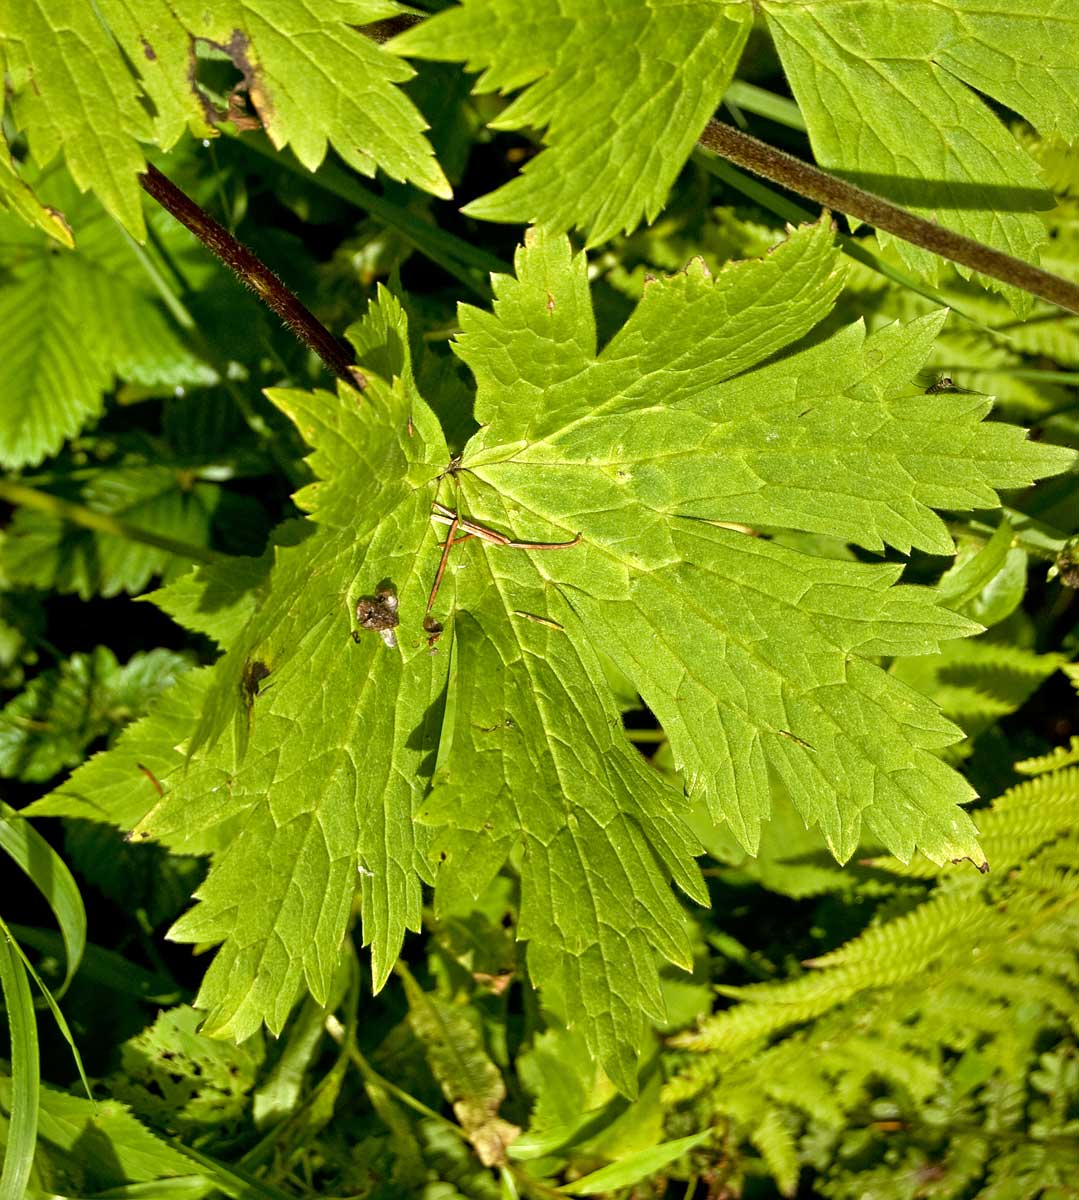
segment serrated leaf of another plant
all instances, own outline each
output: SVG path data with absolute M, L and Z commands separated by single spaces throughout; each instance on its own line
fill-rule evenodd
M 173 651 L 159 650 L 136 654 L 122 667 L 108 647 L 99 646 L 90 654 L 76 653 L 37 677 L 0 712 L 0 775 L 31 781 L 46 781 L 64 768 L 76 765 L 91 742 L 139 714 L 155 696 L 170 685 L 190 664 Z
M 125 1106 L 111 1099 L 92 1100 L 62 1092 L 45 1085 L 41 1091 L 36 1159 L 59 1178 L 70 1178 L 73 1168 L 77 1168 L 77 1177 L 95 1189 L 192 1175 L 192 1162 L 146 1129 Z M 11 1111 L 11 1080 L 0 1072 L 0 1109 Z
M 17 127 L 27 131 L 32 154 L 43 165 L 62 147 L 70 172 L 82 191 L 91 190 L 134 236 L 142 239 L 144 228 L 137 177 L 146 164 L 140 142 L 171 148 L 188 128 L 199 137 L 213 132 L 206 99 L 195 83 L 194 40 L 203 39 L 224 49 L 243 76 L 247 95 L 275 147 L 289 146 L 310 171 L 321 164 L 330 143 L 354 169 L 371 176 L 377 168 L 446 198 L 451 191 L 423 133 L 427 123 L 398 85 L 412 77 L 413 69 L 360 32 L 360 26 L 408 10 L 390 0 L 335 0 L 318 4 L 249 0 L 207 6 L 199 0 L 104 0 L 92 8 L 77 0 L 1 0 L 0 17 Z M 139 84 L 151 103 L 144 107 Z
M 264 1052 L 263 1038 L 256 1038 L 242 1046 L 198 1033 L 199 1013 L 184 1004 L 159 1014 L 153 1025 L 126 1041 L 120 1048 L 122 1067 L 108 1079 L 109 1093 L 154 1126 L 190 1136 L 211 1134 L 217 1142 L 237 1136 Z
M 7 214 L 0 214 L 0 249 L 6 269 L 0 288 L 0 410 L 0 464 L 13 468 L 36 465 L 102 413 L 104 392 L 119 378 L 140 384 L 172 387 L 213 383 L 217 375 L 188 350 L 159 305 L 150 280 L 132 254 L 123 233 L 93 197 L 80 197 L 71 183 L 55 177 L 39 187 L 43 197 L 66 211 L 79 240 L 75 252 L 58 252 L 55 242 Z
M 28 183 L 20 176 L 6 143 L 0 142 L 0 207 L 10 210 L 28 225 L 35 226 L 69 249 L 75 245 L 70 227 L 61 215 L 40 201 Z
M 30 150 L 36 162 L 43 167 L 62 149 L 69 172 L 81 191 L 91 190 L 131 234 L 141 239 L 145 232 L 137 174 L 145 166 L 141 144 L 152 140 L 152 121 L 140 101 L 138 89 L 118 47 L 92 5 L 77 0 L 0 0 L 0 54 L 6 63 L 16 128 L 30 131 Z
M 1079 137 L 1079 17 L 1071 0 L 1023 0 L 1004 9 L 968 0 L 911 0 L 901 5 L 855 0 L 763 0 L 759 7 L 806 121 L 815 156 L 821 164 L 948 227 L 1025 259 L 1034 261 L 1047 239 L 1038 212 L 1053 205 L 1035 163 L 977 93 L 1018 112 L 1042 134 Z M 592 246 L 655 215 L 732 76 L 753 19 L 754 5 L 705 0 L 672 6 L 657 0 L 558 0 L 538 7 L 527 0 L 463 0 L 396 38 L 392 48 L 401 54 L 461 62 L 481 74 L 476 91 L 521 92 L 491 126 L 543 131 L 546 147 L 507 185 L 467 206 L 468 213 L 489 220 L 530 222 L 559 231 L 578 226 Z M 935 280 L 942 261 L 923 248 L 896 242 L 906 264 Z M 1020 307 L 1029 307 L 1029 296 L 995 283 Z
M 732 265 L 713 281 L 701 269 L 651 285 L 629 321 L 597 356 L 583 257 L 572 259 L 565 239 L 534 234 L 517 259 L 518 279 L 497 279 L 495 315 L 462 308 L 459 351 L 478 379 L 476 417 L 485 426 L 466 450 L 458 478 L 462 508 L 475 520 L 546 542 L 584 539 L 573 549 L 537 553 L 481 551 L 512 628 L 524 628 L 518 609 L 566 625 L 565 605 L 591 640 L 630 677 L 667 732 L 684 779 L 752 852 L 770 807 L 771 774 L 779 776 L 806 823 L 819 825 L 836 857 L 849 858 L 864 829 L 905 857 L 918 846 L 934 860 L 977 854 L 973 825 L 958 807 L 972 792 L 937 756 L 959 734 L 932 706 L 873 664 L 877 654 L 924 654 L 978 627 L 940 607 L 927 589 L 894 586 L 901 568 L 817 559 L 715 523 L 785 525 L 879 546 L 885 541 L 950 553 L 951 542 L 931 505 L 997 505 L 993 488 L 1063 469 L 1072 453 L 1024 442 L 1021 431 L 981 422 L 989 407 L 982 397 L 927 397 L 905 386 L 927 354 L 939 318 L 888 328 L 868 339 L 857 325 L 801 352 L 757 366 L 824 315 L 837 288 L 835 253 L 825 225 L 799 229 L 764 261 Z M 564 649 L 528 650 L 531 632 L 519 655 L 533 671 L 560 672 Z M 485 748 L 514 735 L 471 733 L 477 759 L 459 781 L 474 778 Z M 469 636 L 458 618 L 459 690 Z M 471 580 L 461 584 L 461 606 L 477 617 Z M 499 708 L 471 694 L 459 712 Z M 526 692 L 557 695 L 538 674 Z M 510 679 L 506 651 L 496 678 Z M 478 870 L 482 855 L 469 851 L 470 870 Z M 543 717 L 558 730 L 558 711 Z
M 477 1022 L 463 1006 L 449 1003 L 437 995 L 424 992 L 407 973 L 403 977 L 412 1028 L 422 1043 L 430 1066 L 458 1120 L 485 1166 L 505 1163 L 506 1149 L 520 1132 L 518 1127 L 498 1117 L 498 1109 L 506 1097 L 506 1088 L 500 1073 L 488 1055 Z
M 159 548 L 108 533 L 85 528 L 49 514 L 24 508 L 18 510 L 0 547 L 0 567 L 14 584 L 79 594 L 85 600 L 98 593 L 105 597 L 142 591 L 154 575 L 172 576 L 186 570 L 188 561 Z M 145 530 L 199 547 L 209 543 L 212 516 L 223 495 L 220 486 L 199 481 L 188 487 L 181 473 L 166 467 L 148 466 L 98 471 L 80 495 L 82 502 L 96 511 L 118 516 Z
M 559 231 L 575 226 L 586 229 L 591 246 L 658 214 L 670 187 L 730 81 L 752 23 L 750 5 L 709 0 L 672 6 L 659 0 L 550 0 L 538 6 L 526 0 L 466 0 L 398 36 L 390 45 L 399 54 L 464 62 L 469 71 L 483 71 L 475 89 L 480 92 L 524 90 L 492 124 L 495 129 L 544 129 L 547 147 L 526 165 L 520 177 L 465 207 L 468 214 L 490 220 L 541 224 Z
M 1079 138 L 1079 10 L 1068 0 L 1025 0 L 1002 7 L 964 0 L 910 0 L 899 6 L 863 0 L 763 0 L 761 7 L 806 122 L 818 163 L 943 225 L 1026 260 L 1035 260 L 1047 238 L 1037 210 L 1053 207 L 1035 163 L 977 93 L 1017 111 L 1041 132 Z M 897 240 L 897 248 L 907 265 L 937 279 L 941 260 L 925 250 Z

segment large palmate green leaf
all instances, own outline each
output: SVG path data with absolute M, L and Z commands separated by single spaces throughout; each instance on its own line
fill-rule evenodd
M 583 258 L 572 259 L 565 240 L 538 236 L 517 258 L 518 279 L 500 281 L 495 315 L 464 309 L 459 349 L 478 379 L 476 416 L 485 426 L 465 451 L 458 479 L 463 504 L 475 519 L 549 542 L 582 536 L 577 548 L 529 555 L 532 595 L 506 593 L 506 605 L 564 625 L 566 611 L 633 681 L 670 736 L 677 764 L 751 851 L 768 810 L 769 775 L 779 776 L 807 822 L 819 824 L 838 858 L 849 858 L 864 827 L 905 856 L 917 845 L 936 860 L 974 853 L 973 826 L 955 807 L 970 791 L 934 754 L 957 735 L 927 702 L 872 665 L 872 655 L 925 653 L 976 628 L 916 588 L 893 588 L 900 568 L 815 559 L 750 535 L 744 526 L 780 526 L 831 534 L 874 548 L 891 545 L 948 554 L 952 543 L 932 506 L 964 509 L 994 505 L 992 487 L 1017 486 L 1069 462 L 1070 452 L 1028 444 L 1016 428 L 981 423 L 990 405 L 983 397 L 920 395 L 907 384 L 928 351 L 939 317 L 888 327 L 869 339 L 856 324 L 807 349 L 749 370 L 813 324 L 829 306 L 839 283 L 828 229 L 820 225 L 798 233 L 762 262 L 730 266 L 713 282 L 700 267 L 649 288 L 629 322 L 597 356 Z M 475 574 L 463 577 L 461 607 L 470 608 Z
M 775 527 L 825 533 L 866 546 L 952 552 L 938 508 L 994 507 L 996 492 L 1063 469 L 1073 456 L 985 418 L 991 402 L 967 394 L 926 394 L 911 385 L 940 324 L 936 316 L 866 335 L 860 323 L 794 347 L 830 310 L 843 280 L 828 221 L 796 231 L 765 259 L 653 281 L 625 326 L 598 352 L 585 260 L 560 236 L 534 232 L 517 255 L 516 278 L 497 277 L 494 313 L 462 308 L 458 351 L 476 378 L 478 432 L 454 460 L 415 386 L 402 310 L 384 295 L 354 339 L 370 377 L 365 393 L 270 393 L 312 447 L 315 483 L 297 493 L 310 533 L 279 540 L 269 578 L 246 567 L 235 594 L 216 566 L 167 591 L 166 607 L 228 643 L 208 683 L 191 679 L 174 721 L 152 714 L 30 812 L 98 816 L 187 853 L 213 853 L 210 875 L 172 937 L 222 945 L 198 996 L 211 1028 L 242 1039 L 264 1022 L 279 1031 L 302 986 L 326 998 L 357 882 L 377 987 L 420 917 L 421 881 L 434 882 L 436 906 L 478 895 L 506 864 L 520 881 L 519 936 L 528 942 L 529 974 L 622 1089 L 633 1092 L 645 1020 L 664 1016 L 657 959 L 691 966 L 688 927 L 672 887 L 706 903 L 685 795 L 627 742 L 605 664 L 620 667 L 663 723 L 685 786 L 752 851 L 777 787 L 843 860 L 866 831 L 900 857 L 981 858 L 973 824 L 960 807 L 972 791 L 937 755 L 960 735 L 933 704 L 877 665 L 878 656 L 924 654 L 979 627 L 941 606 L 937 592 L 897 584 L 900 566 L 813 557 L 770 540 Z
M 815 156 L 820 163 L 951 228 L 1027 259 L 1035 258 L 1046 237 L 1037 211 L 1053 205 L 1035 163 L 982 100 L 983 95 L 1019 113 L 1043 134 L 1079 135 L 1079 12 L 1071 0 L 1027 0 L 1004 7 L 986 0 L 763 0 L 757 5 L 710 0 L 554 0 L 538 6 L 528 0 L 463 0 L 394 40 L 394 50 L 413 57 L 459 61 L 480 74 L 476 91 L 518 93 L 492 127 L 542 130 L 546 147 L 509 184 L 469 205 L 469 213 L 492 220 L 535 222 L 557 230 L 580 227 L 592 245 L 657 213 L 675 176 L 731 81 L 756 9 L 771 34 L 806 123 Z M 911 266 L 935 275 L 937 262 L 928 252 L 904 244 L 902 254 Z
M 198 0 L 103 0 L 95 6 L 77 0 L 0 0 L 0 55 L 13 86 L 15 126 L 28 133 L 31 153 L 43 165 L 62 149 L 70 173 L 82 190 L 91 190 L 134 236 L 144 233 L 137 175 L 145 166 L 143 144 L 171 148 L 188 127 L 201 137 L 213 132 L 213 103 L 197 82 L 196 42 L 220 47 L 242 75 L 242 86 L 261 124 L 277 147 L 289 146 L 311 171 L 321 163 L 330 143 L 352 167 L 370 176 L 377 167 L 440 195 L 449 195 L 448 185 L 423 134 L 424 119 L 396 85 L 412 77 L 411 69 L 361 33 L 359 27 L 406 10 L 392 0 L 331 0 L 315 4 L 300 0 L 235 0 L 209 6 Z

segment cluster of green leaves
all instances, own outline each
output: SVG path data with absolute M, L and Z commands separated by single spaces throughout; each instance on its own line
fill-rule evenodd
M 722 2 L 465 0 L 421 22 L 394 0 L 216 5 L 0 1 L 0 50 L 7 86 L 0 222 L 0 498 L 17 506 L 0 539 L 1 775 L 12 782 L 0 843 L 53 913 L 59 937 L 4 906 L 0 957 L 11 1066 L 0 1070 L 1 1197 L 165 1187 L 192 1194 L 512 1195 L 562 1182 L 579 1195 L 702 1181 L 717 1196 L 763 1174 L 790 1195 L 807 1167 L 827 1195 L 1064 1195 L 1075 1102 L 1073 773 L 1051 773 L 971 815 L 970 801 L 1008 786 L 1015 758 L 1047 750 L 1067 729 L 1035 724 L 1038 688 L 1069 668 L 1073 488 L 1075 320 L 1006 287 L 998 297 L 903 242 L 837 236 L 829 214 L 782 229 L 785 201 L 690 152 L 720 100 L 804 130 L 821 165 L 987 243 L 1075 276 L 1078 21 L 1064 0 L 1029 0 L 1006 18 L 968 0 L 906 6 Z M 148 156 L 259 251 L 353 347 L 364 385 L 323 389 L 319 364 L 292 343 L 137 184 Z M 768 79 L 779 61 L 797 106 L 733 76 Z M 530 133 L 542 146 L 506 181 L 522 148 L 484 130 Z M 67 1042 L 91 1099 L 37 1081 L 71 1082 Z M 55 835 L 91 896 L 89 925 L 77 881 L 44 834 Z M 31 986 L 52 1012 L 39 1035 Z M 450 186 L 481 197 L 450 209 Z M 976 92 L 1010 110 L 1010 130 Z M 355 180 L 381 169 L 380 193 Z

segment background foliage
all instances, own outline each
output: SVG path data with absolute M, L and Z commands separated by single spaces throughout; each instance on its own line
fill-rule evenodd
M 847 232 L 694 145 L 713 112 L 953 230 L 1079 279 L 1079 21 L 1067 0 L 1026 0 L 1004 15 L 973 0 L 928 4 L 465 0 L 428 15 L 389 0 L 204 4 L 0 0 L 6 145 L 0 160 L 0 580 L 1 974 L 7 1041 L 0 1052 L 0 1197 L 548 1195 L 1069 1198 L 1079 1144 L 1076 637 L 1079 317 L 886 235 Z M 152 162 L 255 251 L 353 352 L 365 386 L 338 380 L 141 187 Z

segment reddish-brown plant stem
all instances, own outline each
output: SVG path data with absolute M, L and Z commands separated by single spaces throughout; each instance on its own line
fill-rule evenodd
M 185 226 L 206 246 L 289 327 L 292 332 L 317 354 L 330 371 L 354 388 L 362 388 L 362 378 L 354 368 L 351 353 L 281 281 L 273 272 L 208 213 L 151 164 L 139 178 L 143 189 Z
M 711 120 L 699 140 L 702 146 L 735 164 L 837 212 L 841 212 L 969 268 L 1033 294 L 1070 311 L 1079 313 L 1079 285 L 927 220 L 719 121 Z

